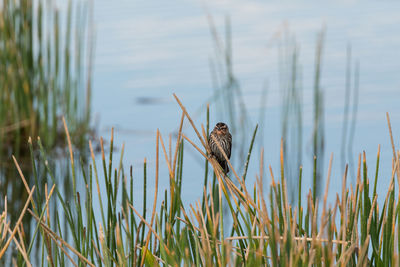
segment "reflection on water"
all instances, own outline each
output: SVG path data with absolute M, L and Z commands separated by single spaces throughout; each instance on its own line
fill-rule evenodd
M 161 104 L 166 103 L 170 101 L 168 98 L 154 97 L 140 96 L 142 97 L 136 97 L 136 102 L 137 104 L 146 105 L 150 105 Z
M 11 221 L 11 225 L 15 225 L 16 222 L 19 216 L 18 212 L 22 210 L 28 195 L 16 169 L 14 166 L 14 162 L 10 159 L 8 160 L 4 160 L 1 167 L 0 178 L 0 195 L 2 196 L 0 200 L 0 210 L 3 211 L 5 207 L 5 196 L 7 196 L 7 208 L 9 212 L 8 216 Z M 21 164 L 21 168 L 25 173 L 29 173 L 28 170 L 30 171 L 29 158 L 25 158 L 26 160 L 24 164 Z M 29 221 L 29 219 L 25 218 L 25 222 Z M 29 229 L 25 230 L 29 233 Z
M 48 166 L 47 168 L 37 148 L 34 153 L 35 167 L 32 166 L 32 160 L 29 155 L 16 158 L 29 187 L 35 186 L 34 202 L 38 210 L 42 210 L 46 199 L 46 187 L 49 192 L 53 184 L 51 175 L 55 178 L 58 188 L 66 201 L 71 201 L 72 197 L 72 179 L 70 171 L 70 165 L 68 161 L 68 154 L 64 153 L 62 155 L 59 148 L 57 153 L 49 154 L 47 162 Z M 7 203 L 8 217 L 11 223 L 10 226 L 13 228 L 22 211 L 28 195 L 27 191 L 14 163 L 12 160 L 8 160 L 6 166 L 1 167 L 0 180 L 0 194 L 7 197 Z M 22 222 L 26 247 L 30 244 L 36 229 L 37 223 L 27 211 Z M 32 248 L 31 255 L 32 262 L 39 267 L 40 261 L 42 239 L 40 233 L 36 233 L 37 236 Z M 10 245 L 15 248 L 8 250 L 5 256 L 0 260 L 4 267 L 9 265 L 12 257 L 18 256 L 17 260 L 21 261 L 22 257 L 18 254 L 14 244 Z M 50 214 L 57 214 L 59 202 L 53 197 L 49 204 Z M 61 229 L 69 229 L 63 225 L 66 223 L 64 218 L 58 218 L 53 215 L 50 219 L 52 225 L 58 225 L 57 219 L 61 222 Z M 0 199 L 0 210 L 4 210 L 5 207 L 4 198 Z M 85 154 L 81 154 L 82 162 L 86 162 Z M 65 237 L 69 236 L 69 232 L 62 232 Z M 48 168 L 56 172 L 52 174 L 48 172 Z M 79 182 L 79 187 L 82 188 L 83 184 Z

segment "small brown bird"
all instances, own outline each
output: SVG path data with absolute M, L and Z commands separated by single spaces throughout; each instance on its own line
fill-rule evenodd
M 228 164 L 225 158 L 214 140 L 211 136 L 213 136 L 218 142 L 222 148 L 226 155 L 228 159 L 230 159 L 231 153 L 232 141 L 232 137 L 226 124 L 222 122 L 218 122 L 220 123 L 217 123 L 213 130 L 210 134 L 208 141 L 209 146 L 211 151 L 211 156 L 213 156 L 218 162 L 223 170 L 227 173 L 229 172 Z

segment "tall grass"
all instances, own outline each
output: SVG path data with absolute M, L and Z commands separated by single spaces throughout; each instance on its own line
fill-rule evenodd
M 11 158 L 12 153 L 20 160 L 22 169 L 31 171 L 30 156 L 33 161 L 35 152 L 30 155 L 27 142 L 31 136 L 35 141 L 39 135 L 43 146 L 53 158 L 54 146 L 65 146 L 65 141 L 61 118 L 66 115 L 70 125 L 70 134 L 75 146 L 80 147 L 87 142 L 90 118 L 90 109 L 92 48 L 90 6 L 85 2 L 65 1 L 65 9 L 59 10 L 54 1 L 38 0 L 1 0 L 0 5 L 0 190 L 2 197 L 0 201 L 0 210 L 7 209 L 7 219 L 13 223 L 17 223 L 18 217 L 17 211 L 24 207 L 24 200 L 28 195 L 23 184 L 14 178 L 16 173 Z M 35 196 L 38 208 L 45 197 L 44 189 L 46 170 L 42 165 L 32 169 L 35 174 L 27 174 L 27 184 L 35 183 L 37 187 L 42 188 Z M 30 216 L 24 216 L 24 230 L 21 235 L 31 236 Z M 69 181 L 64 179 L 66 187 L 60 185 L 65 193 L 69 187 Z M 8 206 L 6 201 L 2 196 L 7 196 Z M 56 176 L 61 176 L 59 170 Z M 49 165 L 54 169 L 51 161 Z
M 354 81 L 353 90 L 351 90 L 352 75 L 352 65 L 351 46 L 349 45 L 347 49 L 346 75 L 345 88 L 345 98 L 343 117 L 342 137 L 341 144 L 341 163 L 343 167 L 345 162 L 348 157 L 351 178 L 355 179 L 355 171 L 354 162 L 351 155 L 353 155 L 353 143 L 355 131 L 356 119 L 358 106 L 359 84 L 359 62 L 356 62 L 354 70 Z M 351 123 L 349 126 L 350 118 L 350 105 L 351 95 L 353 99 L 351 119 Z
M 35 165 L 45 165 L 52 180 L 52 185 L 45 188 L 27 184 L 16 159 L 16 165 L 29 196 L 26 203 L 27 210 L 36 220 L 36 231 L 30 240 L 22 236 L 24 226 L 18 223 L 11 226 L 2 212 L 0 223 L 0 257 L 13 241 L 19 251 L 16 261 L 19 266 L 29 265 L 32 258 L 32 243 L 39 242 L 42 252 L 41 265 L 60 266 L 70 265 L 79 266 L 157 266 L 161 265 L 182 266 L 241 266 L 328 266 L 332 265 L 351 266 L 397 266 L 399 262 L 399 230 L 400 208 L 396 186 L 399 182 L 399 152 L 393 147 L 393 165 L 390 185 L 385 192 L 383 206 L 378 206 L 376 186 L 379 181 L 379 147 L 375 166 L 368 168 L 365 153 L 359 155 L 356 187 L 346 187 L 348 176 L 347 167 L 342 177 L 331 177 L 332 156 L 329 165 L 324 193 L 322 199 L 315 199 L 313 189 L 305 190 L 300 186 L 297 193 L 299 198 L 298 206 L 291 206 L 288 200 L 287 184 L 284 170 L 285 160 L 282 145 L 280 154 L 281 170 L 274 170 L 269 166 L 269 176 L 272 182 L 265 193 L 263 150 L 259 156 L 260 166 L 255 185 L 245 184 L 247 168 L 239 174 L 229 161 L 231 176 L 225 176 L 216 161 L 208 156 L 207 136 L 204 125 L 196 125 L 180 100 L 175 97 L 183 112 L 176 143 L 166 148 L 161 133 L 157 130 L 156 141 L 155 177 L 148 177 L 146 163 L 143 168 L 144 189 L 143 212 L 137 210 L 138 204 L 134 202 L 135 184 L 132 169 L 127 174 L 121 163 L 114 165 L 114 137 L 112 132 L 108 156 L 102 141 L 102 160 L 97 162 L 90 142 L 92 161 L 87 168 L 82 164 L 81 173 L 77 173 L 76 159 L 66 122 L 63 122 L 70 153 L 70 168 L 73 184 L 81 175 L 86 185 L 81 192 L 74 187 L 74 200 L 68 204 L 63 197 L 53 171 L 47 164 L 47 155 L 39 138 L 37 142 L 41 152 L 39 161 L 34 161 Z M 184 144 L 193 146 L 212 168 L 216 178 L 213 182 L 204 175 L 203 199 L 186 206 L 181 201 L 182 182 L 184 178 Z M 342 181 L 342 192 L 337 194 L 335 203 L 326 203 L 331 179 Z M 186 120 L 198 137 L 199 148 L 181 129 Z M 148 179 L 154 179 L 156 188 L 150 204 L 146 195 Z M 170 187 L 164 194 L 158 194 L 158 182 L 162 179 L 168 179 Z M 72 239 L 68 243 L 60 225 L 60 218 L 64 218 Z M 253 142 L 256 137 L 255 128 L 245 164 L 254 159 Z M 165 160 L 168 171 L 168 177 L 160 177 L 160 160 Z M 49 202 L 52 197 L 62 206 L 50 214 Z M 45 202 L 38 202 L 35 197 L 39 193 L 45 196 Z M 223 223 L 227 216 L 234 221 L 230 227 Z M 222 212 L 223 202 L 227 203 L 229 214 Z M 307 195 L 307 203 L 301 203 L 301 197 Z M 97 200 L 101 210 L 93 209 Z M 389 131 L 393 140 L 388 116 Z M 27 214 L 23 208 L 21 217 Z M 120 160 L 124 157 L 122 148 Z M 162 203 L 157 205 L 159 197 Z M 100 190 L 105 187 L 105 194 Z M 54 223 L 50 218 L 57 218 Z M 175 153 L 167 153 L 168 149 Z
M 0 10 L 0 141 L 0 152 L 12 150 L 17 156 L 21 150 L 28 151 L 21 148 L 21 144 L 25 144 L 29 136 L 35 137 L 40 136 L 44 141 L 43 145 L 47 148 L 53 147 L 62 139 L 58 138 L 62 129 L 60 120 L 62 115 L 68 118 L 76 146 L 83 142 L 85 134 L 88 130 L 90 114 L 91 66 L 91 39 L 85 36 L 89 36 L 88 26 L 87 5 L 82 3 L 78 4 L 68 0 L 68 11 L 60 12 L 54 5 L 53 1 L 11 0 L 2 0 Z
M 287 176 L 290 203 L 295 203 L 295 192 L 298 188 L 299 182 L 297 178 L 300 166 L 302 166 L 303 140 L 303 95 L 301 81 L 301 69 L 299 65 L 299 47 L 294 37 L 286 30 L 284 33 L 283 42 L 279 45 L 280 71 L 280 77 L 279 81 L 282 94 L 282 106 L 281 111 L 283 150 L 284 156 L 286 160 L 284 168 Z
M 320 84 L 322 68 L 322 54 L 324 45 L 325 29 L 322 29 L 317 36 L 317 43 L 315 59 L 315 71 L 313 95 L 313 110 L 313 123 L 312 144 L 312 148 L 314 159 L 313 182 L 313 199 L 315 200 L 318 195 L 319 197 L 322 184 L 322 178 L 323 162 L 325 141 L 324 134 L 324 93 L 322 89 Z

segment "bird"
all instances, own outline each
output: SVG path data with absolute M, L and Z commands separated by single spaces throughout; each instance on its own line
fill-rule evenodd
M 215 141 L 215 140 L 219 143 L 226 155 L 229 160 L 231 155 L 232 141 L 232 136 L 229 131 L 228 125 L 222 122 L 218 122 L 213 129 L 210 134 L 208 139 L 208 143 L 211 151 L 211 156 L 215 158 L 225 173 L 229 172 L 228 164 L 226 160 Z

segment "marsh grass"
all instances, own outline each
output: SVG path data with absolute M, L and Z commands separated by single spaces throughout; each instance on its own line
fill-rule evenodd
M 28 140 L 31 136 L 35 141 L 40 135 L 42 145 L 52 160 L 62 153 L 62 149 L 53 149 L 65 146 L 65 131 L 62 126 L 62 116 L 66 116 L 69 122 L 71 138 L 76 148 L 87 143 L 87 137 L 91 131 L 90 126 L 90 104 L 93 43 L 89 2 L 65 1 L 65 9 L 59 9 L 55 1 L 37 0 L 0 0 L 0 196 L 0 209 L 8 211 L 3 215 L 1 226 L 5 222 L 16 224 L 19 219 L 18 212 L 22 210 L 25 204 L 24 199 L 29 196 L 24 184 L 14 178 L 16 173 L 11 155 L 17 157 L 27 178 L 26 184 L 33 184 L 42 189 L 33 196 L 37 202 L 37 208 L 41 209 L 41 203 L 45 201 L 45 193 L 44 189 L 47 171 L 44 165 L 31 168 L 31 156 L 34 162 L 36 152 L 30 154 Z M 17 226 L 15 234 L 24 240 L 32 236 L 31 225 L 31 216 L 23 216 L 24 229 Z M 64 179 L 61 168 L 57 172 L 58 184 L 64 196 L 69 187 L 69 179 Z M 38 251 L 36 247 L 24 247 L 22 243 L 14 243 L 20 252 L 25 249 L 30 253 L 31 250 Z M 7 259 L 17 254 L 7 253 L 0 261 L 0 265 L 8 265 Z M 47 167 L 56 170 L 54 161 L 49 161 Z M 52 209 L 58 209 L 55 204 Z M 3 229 L 2 234 L 8 233 Z
M 215 266 L 329 266 L 333 265 L 350 266 L 397 266 L 399 262 L 399 230 L 400 208 L 396 186 L 400 182 L 399 160 L 400 152 L 395 149 L 388 115 L 387 117 L 393 150 L 393 165 L 390 185 L 384 193 L 385 199 L 382 206 L 378 205 L 376 187 L 379 177 L 380 151 L 378 147 L 376 166 L 367 167 L 365 152 L 358 158 L 357 181 L 354 187 L 347 187 L 348 171 L 347 165 L 342 178 L 331 177 L 332 156 L 329 163 L 324 193 L 322 199 L 315 199 L 312 189 L 304 191 L 301 185 L 298 190 L 299 206 L 291 206 L 288 200 L 287 182 L 284 170 L 285 161 L 282 143 L 280 156 L 281 170 L 274 171 L 269 165 L 268 170 L 271 183 L 265 193 L 263 155 L 262 149 L 259 157 L 260 165 L 255 184 L 249 185 L 245 182 L 249 160 L 254 160 L 253 143 L 256 137 L 257 127 L 253 132 L 243 173 L 237 173 L 235 167 L 229 162 L 231 173 L 229 177 L 224 174 L 215 159 L 209 157 L 205 125 L 196 126 L 180 100 L 174 96 L 183 111 L 176 143 L 166 147 L 161 133 L 157 130 L 156 141 L 155 177 L 148 177 L 146 160 L 143 168 L 144 192 L 142 213 L 137 209 L 138 203 L 133 202 L 135 191 L 135 180 L 132 169 L 126 174 L 122 165 L 123 148 L 118 165 L 114 166 L 114 137 L 112 131 L 108 156 L 101 138 L 101 163 L 97 162 L 90 142 L 92 162 L 86 168 L 81 161 L 81 173 L 77 173 L 76 159 L 66 122 L 64 126 L 70 154 L 70 169 L 74 185 L 78 177 L 83 177 L 86 186 L 81 192 L 74 186 L 73 200 L 67 203 L 60 192 L 60 188 L 53 171 L 49 166 L 46 152 L 39 138 L 36 142 L 40 149 L 40 159 L 32 164 L 46 167 L 52 183 L 44 188 L 34 184 L 28 184 L 15 158 L 15 163 L 29 196 L 20 214 L 20 219 L 30 213 L 36 221 L 36 230 L 30 239 L 23 236 L 24 226 L 18 222 L 11 226 L 4 211 L 0 218 L 0 258 L 13 241 L 19 252 L 15 261 L 20 266 L 31 266 L 33 242 L 39 242 L 41 249 L 41 265 L 56 266 L 138 266 L 142 265 L 151 266 Z M 183 170 L 184 144 L 193 146 L 212 169 L 216 178 L 212 183 L 205 172 L 203 198 L 187 206 L 183 204 L 181 198 L 182 182 L 185 177 Z M 331 179 L 342 180 L 342 191 L 336 195 L 335 203 L 326 203 Z M 181 131 L 186 120 L 198 138 L 196 142 Z M 151 203 L 146 195 L 149 179 L 155 180 L 155 192 Z M 159 179 L 169 179 L 169 189 L 162 194 L 158 192 Z M 65 218 L 68 231 L 72 238 L 68 240 L 60 226 L 60 218 Z M 160 163 L 164 159 L 168 170 L 168 177 L 160 177 Z M 50 199 L 55 199 L 60 206 L 58 210 L 49 209 Z M 232 226 L 227 227 L 223 220 L 233 220 Z M 228 214 L 222 211 L 224 201 L 228 207 Z M 307 195 L 306 203 L 301 202 L 301 195 Z M 45 201 L 38 201 L 37 194 L 44 196 Z M 97 200 L 101 210 L 93 210 Z M 299 172 L 300 185 L 302 172 L 300 167 Z M 100 188 L 106 188 L 102 194 Z
M 287 179 L 289 193 L 289 200 L 291 204 L 295 202 L 295 192 L 298 187 L 298 181 L 297 177 L 299 168 L 302 164 L 303 142 L 303 92 L 301 82 L 301 70 L 299 62 L 299 47 L 294 36 L 286 29 L 283 35 L 282 42 L 279 47 L 279 61 L 280 77 L 279 82 L 282 94 L 281 116 L 282 126 L 283 153 L 286 160 L 284 168 L 287 177 L 295 177 Z
M 28 154 L 25 144 L 29 136 L 34 137 L 40 136 L 44 140 L 43 144 L 48 150 L 65 139 L 58 137 L 63 135 L 61 121 L 62 114 L 67 117 L 75 145 L 86 143 L 85 134 L 89 131 L 90 108 L 92 39 L 86 37 L 91 35 L 90 21 L 87 15 L 88 4 L 68 1 L 68 8 L 66 12 L 60 12 L 54 5 L 53 1 L 9 0 L 2 0 L 0 8 L 0 138 L 0 154 L 8 154 L 12 150 L 15 155 Z

